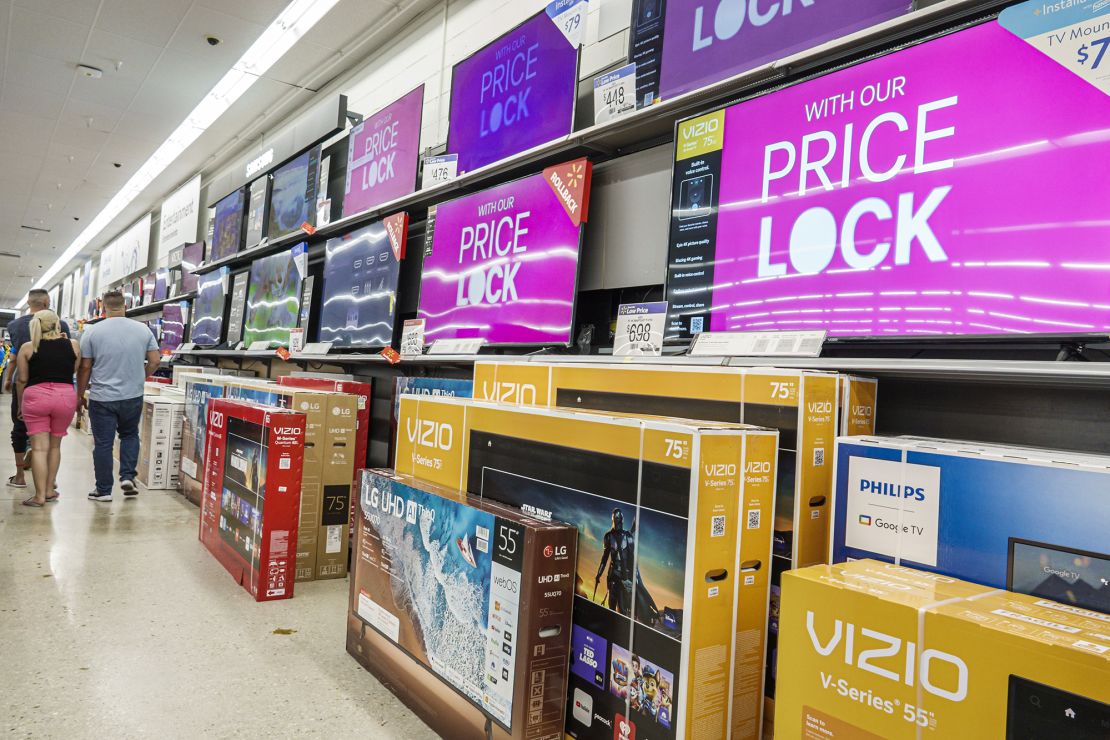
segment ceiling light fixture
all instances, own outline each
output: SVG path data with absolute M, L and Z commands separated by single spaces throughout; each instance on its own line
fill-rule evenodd
M 43 288 L 98 235 L 158 176 L 194 142 L 325 15 L 337 4 L 340 0 L 293 0 L 288 5 L 177 128 L 160 146 L 36 282 L 33 288 Z M 20 309 L 27 304 L 26 294 L 16 306 Z

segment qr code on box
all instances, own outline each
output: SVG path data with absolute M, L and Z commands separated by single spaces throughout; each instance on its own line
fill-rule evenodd
M 823 466 L 825 463 L 825 450 L 822 448 L 817 448 L 814 450 L 813 463 L 814 466 Z
M 757 509 L 747 511 L 747 529 L 751 530 L 760 528 L 761 516 L 761 511 Z
M 703 332 L 704 322 L 704 317 L 692 317 L 690 320 L 690 330 L 691 334 L 698 334 Z
M 722 537 L 725 535 L 726 517 L 721 515 L 711 517 L 711 537 Z

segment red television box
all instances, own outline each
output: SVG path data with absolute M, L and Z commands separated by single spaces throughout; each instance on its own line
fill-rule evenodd
M 201 541 L 247 591 L 258 601 L 292 598 L 293 592 L 306 418 L 303 413 L 225 399 L 213 399 L 209 401 L 199 535 Z

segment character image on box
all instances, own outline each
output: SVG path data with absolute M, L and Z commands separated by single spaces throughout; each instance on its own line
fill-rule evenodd
M 629 705 L 632 710 L 642 713 L 668 729 L 671 725 L 673 678 L 672 674 L 619 646 L 614 646 L 611 664 L 612 668 L 610 690 L 613 695 L 629 701 Z
M 606 597 L 600 603 L 607 603 L 609 608 L 625 616 L 630 616 L 634 587 L 638 613 L 652 622 L 658 621 L 659 613 L 654 601 L 644 585 L 635 562 L 635 532 L 624 529 L 624 515 L 622 509 L 614 508 L 612 512 L 612 527 L 603 537 L 603 555 L 594 582 L 594 592 L 591 600 L 597 601 L 597 589 L 608 564 Z
M 219 527 L 221 538 L 249 563 L 254 564 L 260 556 L 260 544 L 261 518 L 265 496 L 266 449 L 258 442 L 265 437 L 258 425 L 236 418 L 230 418 L 228 422 L 227 449 L 224 465 Z

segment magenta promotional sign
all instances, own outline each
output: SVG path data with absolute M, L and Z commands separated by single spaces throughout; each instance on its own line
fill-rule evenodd
M 1106 333 L 1110 328 L 1110 178 L 1080 176 L 1110 160 L 1110 97 L 1074 72 L 992 21 L 680 124 L 677 134 L 668 276 L 668 338 L 682 338 L 703 330 L 828 329 L 831 335 L 858 336 Z
M 818 45 L 908 12 L 912 6 L 911 0 L 777 0 L 773 2 L 749 0 L 667 0 L 663 17 L 662 61 L 658 93 L 663 100 L 709 85 L 763 64 Z M 649 24 L 652 17 L 641 8 L 642 23 Z M 641 6 L 653 5 L 651 0 Z
M 577 83 L 578 47 L 547 12 L 541 12 L 455 66 L 453 70 L 447 151 L 459 156 L 458 167 L 459 175 L 569 134 L 572 129 Z
M 487 344 L 569 344 L 572 335 L 581 228 L 587 219 L 591 166 L 585 159 L 549 167 L 541 173 L 441 204 L 429 216 L 428 239 L 423 262 L 418 317 L 426 320 L 425 342 L 441 339 L 484 338 Z
M 349 135 L 348 161 L 343 211 L 344 217 L 360 213 L 415 191 L 418 167 L 424 88 L 421 86 L 369 117 L 352 129 Z

